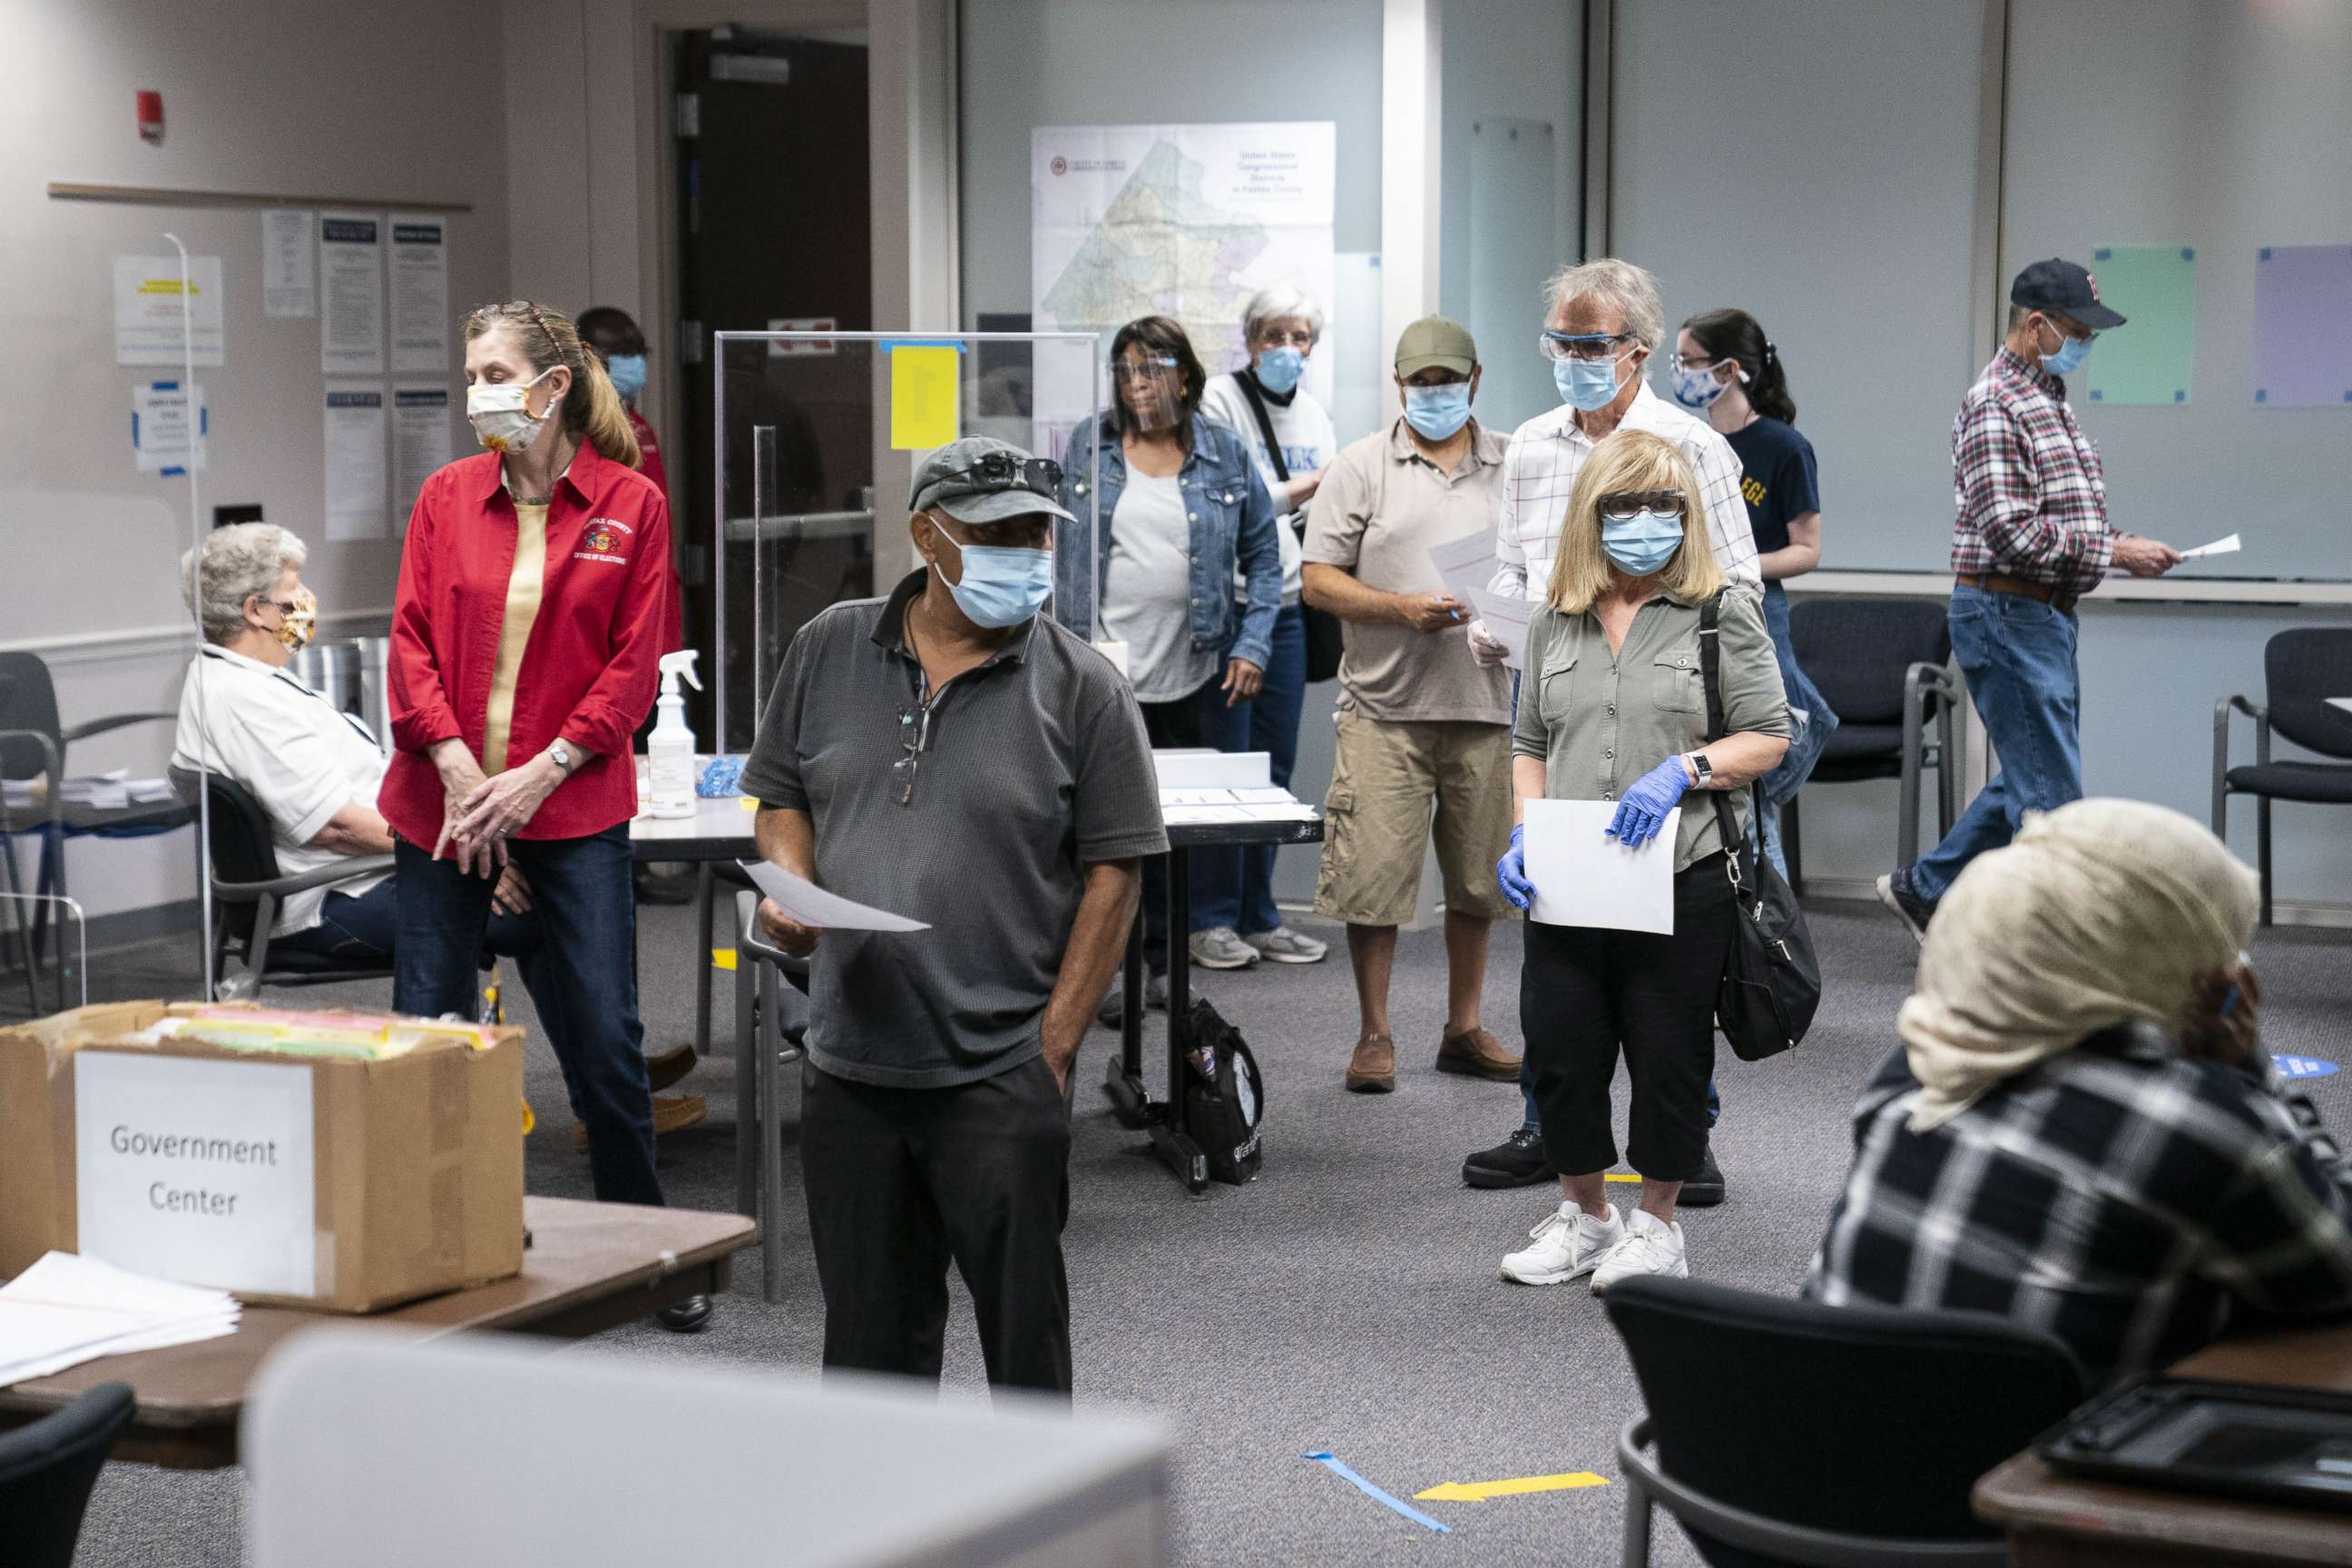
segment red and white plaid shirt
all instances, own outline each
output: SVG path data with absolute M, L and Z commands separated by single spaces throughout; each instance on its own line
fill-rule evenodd
M 2080 595 L 2097 588 L 2111 561 L 2116 537 L 2107 525 L 2101 458 L 2078 426 L 2061 381 L 2002 347 L 1965 396 L 1952 433 L 1957 509 L 1950 564 L 1955 574 L 2004 574 Z

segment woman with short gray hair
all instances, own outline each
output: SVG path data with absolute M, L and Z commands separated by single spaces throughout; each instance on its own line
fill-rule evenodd
M 1301 552 L 1307 505 L 1338 449 L 1337 433 L 1328 411 L 1302 381 L 1324 327 L 1324 312 L 1310 294 L 1285 281 L 1259 289 L 1244 309 L 1244 337 L 1247 363 L 1208 381 L 1201 403 L 1202 416 L 1233 427 L 1247 444 L 1276 507 L 1282 573 L 1281 605 L 1263 686 L 1254 700 L 1225 710 L 1218 744 L 1225 751 L 1265 751 L 1274 784 L 1286 787 L 1295 761 L 1308 664 L 1307 610 L 1302 606 Z M 1316 963 L 1326 956 L 1326 944 L 1284 925 L 1273 898 L 1274 846 L 1194 852 L 1195 915 L 1203 924 L 1191 939 L 1193 962 L 1209 968 L 1244 968 L 1263 960 L 1288 963 Z M 1246 598 L 1237 581 L 1236 600 Z
M 266 631 L 275 639 L 290 622 L 295 628 L 289 647 L 299 648 L 310 637 L 315 607 L 300 599 L 299 572 L 307 561 L 307 548 L 298 537 L 274 524 L 239 523 L 215 529 L 201 550 L 201 574 L 197 549 L 183 552 L 183 598 L 198 616 L 206 640 L 216 645 L 232 645 L 246 630 Z M 279 611 L 275 626 L 257 613 L 272 606 Z

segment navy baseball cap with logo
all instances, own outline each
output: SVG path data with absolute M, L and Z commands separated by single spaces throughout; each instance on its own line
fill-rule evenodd
M 2123 326 L 2127 319 L 2101 302 L 2095 279 L 2086 268 L 2055 258 L 2030 264 L 2016 276 L 2011 294 L 2011 304 L 2023 309 L 2062 313 L 2096 331 Z

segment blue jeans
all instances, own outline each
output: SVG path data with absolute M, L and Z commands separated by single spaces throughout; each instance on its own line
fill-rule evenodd
M 1271 657 L 1258 697 L 1247 703 L 1216 710 L 1218 749 L 1229 752 L 1265 751 L 1269 755 L 1271 783 L 1287 788 L 1295 764 L 1306 681 L 1306 636 L 1303 608 L 1294 605 L 1282 609 L 1275 624 Z M 1255 845 L 1194 853 L 1192 858 L 1193 931 L 1227 927 L 1245 935 L 1272 931 L 1282 924 L 1271 888 L 1277 846 Z
M 392 960 L 397 950 L 398 914 L 396 878 L 388 878 L 357 897 L 331 890 L 322 903 L 320 923 L 303 931 L 273 938 L 272 950 L 297 950 L 333 958 L 382 963 Z M 541 949 L 538 921 L 533 914 L 491 914 L 483 945 L 497 955 L 514 958 L 526 976 L 526 988 L 532 988 L 528 973 L 539 961 Z
M 1785 879 L 1788 870 L 1780 833 L 1780 807 L 1796 794 L 1809 777 L 1839 721 L 1823 697 L 1796 662 L 1790 643 L 1789 606 L 1786 593 L 1779 583 L 1769 583 L 1764 592 L 1764 612 L 1791 715 L 1791 742 L 1781 762 L 1762 779 L 1763 808 L 1758 815 L 1762 852 Z M 1801 723 L 1794 716 L 1800 710 L 1809 716 Z
M 1909 869 L 1916 894 L 1931 902 L 1941 897 L 1963 868 L 1979 853 L 2009 844 L 2027 810 L 2051 810 L 2083 797 L 2076 617 L 2024 596 L 1955 584 L 1948 615 L 1954 653 L 2003 770 L 1979 793 L 1943 840 Z
M 567 839 L 510 841 L 509 851 L 528 880 L 543 937 L 542 954 L 523 973 L 565 1079 L 567 1091 L 588 1132 L 593 1184 L 598 1201 L 659 1205 L 664 1200 L 656 1170 L 652 1114 L 636 992 L 633 856 L 625 823 L 593 836 Z M 491 882 L 403 839 L 396 845 L 398 930 L 395 952 L 394 1010 L 429 1017 L 450 1012 L 470 1018 L 476 1006 L 478 956 L 491 924 Z

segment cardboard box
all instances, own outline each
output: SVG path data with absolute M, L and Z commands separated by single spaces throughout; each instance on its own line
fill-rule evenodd
M 14 1275 L 48 1250 L 87 1251 L 128 1268 L 231 1290 L 246 1300 L 359 1313 L 516 1275 L 523 1257 L 522 1030 L 480 1030 L 480 1043 L 445 1035 L 380 1059 L 233 1048 L 195 1039 L 139 1040 L 141 1031 L 194 1006 L 145 1002 L 94 1005 L 0 1030 L 0 1276 Z

